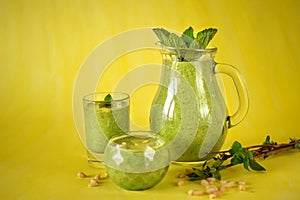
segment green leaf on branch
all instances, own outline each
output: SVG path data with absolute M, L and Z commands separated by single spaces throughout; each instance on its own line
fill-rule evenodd
M 295 148 L 298 149 L 300 149 L 300 143 L 299 142 L 295 144 Z
M 221 175 L 220 171 L 215 171 L 217 172 L 213 173 L 213 177 L 219 180 L 221 180 Z
M 265 170 L 262 166 L 257 163 L 254 159 L 253 153 L 245 148 L 243 148 L 241 144 L 239 142 L 235 141 L 232 146 L 229 152 L 233 157 L 232 156 L 231 163 L 232 165 L 243 164 L 243 166 L 246 170 L 250 171 L 250 167 L 252 170 L 256 170 L 261 171 Z M 267 138 L 266 140 L 267 142 L 271 139 Z
M 215 162 L 213 163 L 213 167 L 218 168 L 222 165 L 224 161 L 219 159 L 215 160 Z
M 241 151 L 242 147 L 242 145 L 237 141 L 235 141 L 232 145 L 230 150 L 229 151 L 230 154 L 232 155 L 240 151 Z
M 231 160 L 232 161 L 230 161 L 232 165 L 235 165 L 243 163 L 243 160 L 238 158 L 239 157 L 234 156 Z
M 192 180 L 197 180 L 206 178 L 210 177 L 214 177 L 218 179 L 221 179 L 220 171 L 239 164 L 243 164 L 244 168 L 249 171 L 251 170 L 260 171 L 265 171 L 267 170 L 254 159 L 262 157 L 264 158 L 270 155 L 277 153 L 282 152 L 293 149 L 300 149 L 300 139 L 290 138 L 290 143 L 283 143 L 279 144 L 271 140 L 270 136 L 267 136 L 263 144 L 250 146 L 243 148 L 241 144 L 236 141 L 232 144 L 231 149 L 225 151 L 213 152 L 210 153 L 216 155 L 212 158 L 213 162 L 212 163 L 205 161 L 201 168 L 194 168 L 194 173 L 187 176 Z M 224 164 L 226 160 L 228 162 L 230 158 L 230 164 Z
M 189 175 L 189 179 L 192 180 L 198 180 L 205 179 L 209 177 L 207 174 L 207 172 L 196 168 L 193 168 L 193 173 Z
M 243 165 L 246 170 L 250 171 L 249 166 L 249 158 L 247 158 L 243 160 Z
M 266 169 L 254 160 L 250 160 L 249 163 L 249 165 L 252 170 L 259 171 L 266 171 Z
M 268 145 L 273 145 L 277 144 L 277 142 L 271 141 L 270 136 L 268 135 L 265 140 L 263 144 Z

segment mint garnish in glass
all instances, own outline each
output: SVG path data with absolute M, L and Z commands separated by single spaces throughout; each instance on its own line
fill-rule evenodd
M 104 102 L 99 104 L 99 108 L 106 107 L 110 108 L 111 107 L 111 103 L 113 100 L 113 99 L 110 93 L 108 94 L 104 97 Z

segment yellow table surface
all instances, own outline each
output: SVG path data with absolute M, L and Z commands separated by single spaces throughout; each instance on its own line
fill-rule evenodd
M 91 176 L 104 172 L 106 170 L 92 167 L 86 162 L 86 152 L 79 139 L 75 130 L 62 126 L 45 131 L 41 136 L 29 141 L 19 140 L 14 136 L 18 128 L 16 127 L 4 132 L 5 137 L 1 142 L 1 146 L 6 146 L 6 151 L 1 151 L 2 157 L 0 166 L 1 172 L 0 184 L 1 190 L 0 195 L 1 199 L 146 199 L 179 199 L 208 199 L 208 196 L 194 197 L 187 195 L 187 190 L 192 189 L 199 188 L 199 182 L 187 182 L 181 187 L 175 186 L 179 179 L 175 176 L 186 168 L 176 165 L 171 165 L 170 169 L 166 177 L 158 186 L 146 191 L 128 191 L 121 189 L 109 179 L 105 180 L 98 187 L 88 188 L 90 178 L 82 179 L 77 179 L 77 172 L 82 171 Z M 300 152 L 294 150 L 289 152 L 278 154 L 259 161 L 267 170 L 266 172 L 248 172 L 241 166 L 235 166 L 222 172 L 222 180 L 244 180 L 247 184 L 247 190 L 242 192 L 235 188 L 230 189 L 221 196 L 219 199 L 299 199 L 300 181 L 299 171 L 300 165 Z M 33 134 L 29 132 L 22 134 Z

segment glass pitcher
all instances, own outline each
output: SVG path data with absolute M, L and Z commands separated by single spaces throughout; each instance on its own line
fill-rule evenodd
M 162 46 L 161 50 L 162 60 L 162 68 L 160 84 L 152 103 L 150 115 L 150 126 L 152 131 L 160 135 L 165 141 L 170 152 L 171 161 L 182 162 L 197 162 L 209 159 L 211 157 L 210 152 L 219 150 L 223 145 L 228 129 L 233 127 L 241 122 L 247 114 L 249 101 L 247 88 L 244 79 L 238 70 L 231 65 L 215 63 L 214 57 L 218 48 L 196 49 L 181 49 L 170 47 Z M 231 77 L 235 86 L 238 95 L 239 103 L 238 109 L 231 116 L 228 112 L 216 78 L 216 73 L 223 73 Z

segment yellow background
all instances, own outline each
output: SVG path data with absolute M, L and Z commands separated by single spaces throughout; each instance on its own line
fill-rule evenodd
M 99 198 L 110 199 L 165 199 L 169 197 L 175 199 L 196 199 L 186 195 L 186 191 L 195 183 L 190 183 L 180 188 L 175 187 L 175 173 L 181 169 L 173 165 L 166 179 L 158 186 L 148 191 L 140 192 L 129 192 L 120 189 L 108 180 L 99 188 L 87 188 L 88 180 L 77 180 L 76 173 L 81 170 L 91 174 L 97 173 L 97 169 L 89 167 L 86 162 L 85 151 L 77 134 L 72 114 L 72 93 L 74 81 L 82 63 L 92 50 L 99 44 L 112 36 L 121 32 L 144 27 L 164 27 L 181 32 L 191 25 L 197 30 L 209 27 L 216 27 L 219 31 L 212 43 L 219 48 L 216 60 L 233 64 L 243 73 L 248 86 L 250 97 L 250 108 L 246 119 L 237 127 L 230 129 L 224 148 L 228 148 L 235 139 L 246 145 L 261 143 L 268 133 L 274 141 L 285 142 L 291 137 L 300 137 L 299 119 L 300 115 L 299 96 L 300 86 L 299 82 L 300 68 L 299 44 L 300 26 L 300 1 L 296 0 L 275 1 L 271 0 L 204 0 L 154 0 L 150 1 L 126 0 L 97 1 L 37 0 L 18 1 L 0 0 L 0 89 L 1 93 L 0 148 L 0 199 L 94 199 Z M 291 153 L 279 155 L 261 162 L 267 169 L 266 173 L 247 172 L 240 167 L 228 169 L 222 177 L 229 179 L 243 179 L 250 183 L 250 191 L 243 193 L 229 191 L 222 199 L 299 199 L 300 179 L 298 173 L 300 165 L 300 153 Z M 145 125 L 145 109 L 141 113 L 138 106 L 132 108 L 133 117 L 138 124 Z M 131 56 L 124 67 L 128 67 L 131 59 L 143 61 L 143 56 Z M 153 92 L 153 88 L 147 87 L 139 92 Z M 152 59 L 160 59 L 159 55 L 153 55 Z

